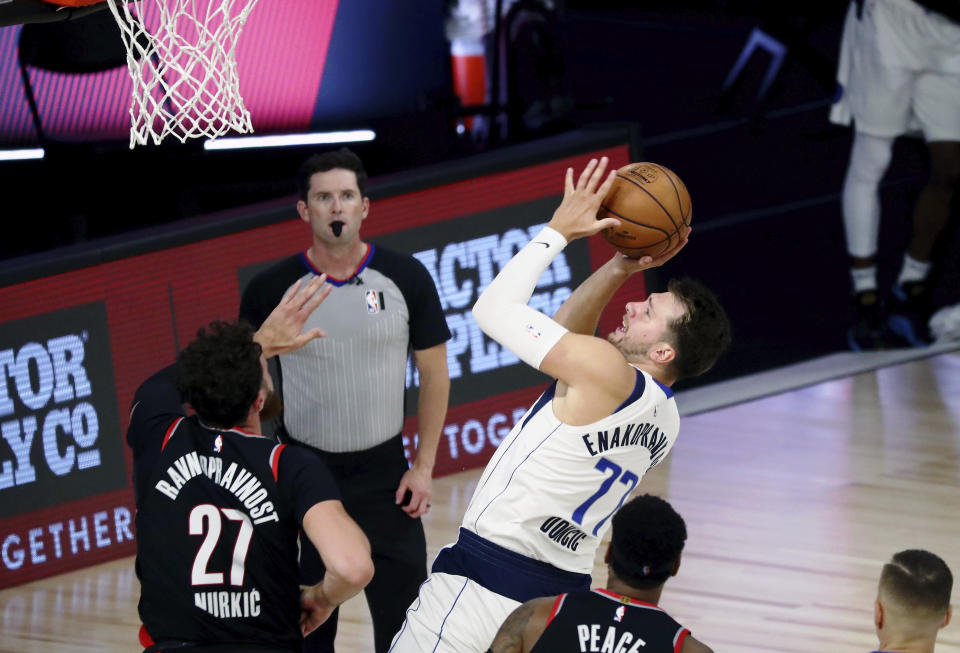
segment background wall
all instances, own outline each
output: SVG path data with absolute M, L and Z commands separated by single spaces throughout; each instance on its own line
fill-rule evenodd
M 844 2 L 809 3 L 794 13 L 768 14 L 764 2 L 572 2 L 562 3 L 551 25 L 555 57 L 544 57 L 533 38 L 509 60 L 519 81 L 555 80 L 546 97 L 513 96 L 516 121 L 494 138 L 455 131 L 459 110 L 451 88 L 444 2 L 420 0 L 285 1 L 286 14 L 269 13 L 264 0 L 245 30 L 240 61 L 269 67 L 247 77 L 262 82 L 264 105 L 253 114 L 258 133 L 369 126 L 378 130 L 376 142 L 354 145 L 373 177 L 374 220 L 364 227 L 372 240 L 435 259 L 438 285 L 449 284 L 452 366 L 486 365 L 464 316 L 465 279 L 480 282 L 480 269 L 456 263 L 460 276 L 444 279 L 438 263 L 450 245 L 478 248 L 485 237 L 500 241 L 536 223 L 529 211 L 548 219 L 567 157 L 616 146 L 615 163 L 644 159 L 664 164 L 680 175 L 692 193 L 694 232 L 687 250 L 661 273 L 647 275 L 646 284 L 658 291 L 670 275 L 702 277 L 720 296 L 735 324 L 733 349 L 709 375 L 680 385 L 690 387 L 843 350 L 849 288 L 839 200 L 852 134 L 827 122 Z M 0 496 L 8 510 L 0 519 L 0 539 L 13 535 L 0 568 L 0 585 L 131 552 L 129 477 L 99 471 L 126 454 L 119 439 L 132 390 L 210 318 L 233 316 L 245 274 L 304 245 L 293 210 L 292 176 L 313 147 L 251 152 L 204 152 L 198 142 L 128 150 L 121 107 L 125 72 L 112 72 L 94 88 L 70 84 L 64 75 L 28 70 L 51 115 L 64 121 L 47 136 L 43 161 L 0 163 L 0 360 L 6 375 L 0 390 Z M 445 472 L 483 463 L 500 432 L 537 392 L 537 380 L 490 372 L 472 388 L 457 381 L 444 439 Z M 908 238 L 910 211 L 928 172 L 924 149 L 917 140 L 902 139 L 882 188 L 881 286 L 891 282 Z M 109 355 L 96 355 L 102 370 L 88 369 L 94 400 L 53 373 L 49 398 L 40 391 L 40 352 L 27 364 L 31 385 L 24 401 L 12 367 L 28 342 L 102 347 L 109 330 Z M 0 27 L 0 148 L 40 144 L 26 107 L 14 51 L 22 26 Z M 960 235 L 955 214 L 941 243 L 932 278 L 939 304 L 960 302 Z M 759 27 L 788 46 L 768 92 L 760 98 L 761 81 L 773 59 L 763 51 L 750 58 L 736 84 L 724 90 L 724 81 L 752 32 Z M 18 474 L 21 459 L 58 461 L 91 481 L 88 498 L 77 496 L 57 471 Z M 613 252 L 596 238 L 571 256 L 570 284 Z M 594 133 L 629 124 L 635 132 L 588 148 L 570 135 Z M 502 176 L 533 165 L 519 195 L 502 195 Z M 522 119 L 537 99 L 548 102 L 550 119 L 535 126 Z M 85 402 L 96 412 L 102 439 L 93 440 Z M 54 433 L 44 450 L 44 418 L 55 408 Z M 100 465 L 80 468 L 80 454 L 98 450 Z M 113 120 L 112 126 L 70 122 L 77 115 Z M 558 300 L 566 281 L 544 290 L 543 302 Z M 301 92 L 284 105 L 284 84 L 292 78 Z M 227 223 L 246 233 L 219 240 Z M 37 421 L 30 445 L 24 440 L 30 417 Z M 32 483 L 42 494 L 13 495 Z M 5 409 L 4 395 L 20 402 Z

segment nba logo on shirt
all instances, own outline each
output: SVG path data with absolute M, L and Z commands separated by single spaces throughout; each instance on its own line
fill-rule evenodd
M 614 618 L 614 621 L 618 622 L 622 622 L 622 620 L 625 614 L 625 606 L 621 605 L 616 610 Z
M 374 290 L 367 290 L 365 293 L 367 312 L 370 314 L 376 314 L 380 312 L 382 304 L 380 297 L 380 293 Z
M 214 452 L 219 453 L 222 451 L 223 443 L 222 435 L 218 434 L 214 442 L 213 446 Z
M 526 332 L 534 338 L 538 338 L 543 334 L 532 324 L 528 324 L 526 327 Z

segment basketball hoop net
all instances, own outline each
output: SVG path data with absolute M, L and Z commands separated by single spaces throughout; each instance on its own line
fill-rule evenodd
M 157 145 L 168 135 L 184 142 L 189 138 L 204 137 L 214 139 L 231 131 L 248 134 L 253 131 L 250 115 L 241 98 L 235 53 L 240 32 L 257 0 L 106 0 L 121 30 L 121 35 L 128 52 L 127 61 L 133 83 L 131 109 L 131 149 L 137 144 L 146 145 L 150 137 Z

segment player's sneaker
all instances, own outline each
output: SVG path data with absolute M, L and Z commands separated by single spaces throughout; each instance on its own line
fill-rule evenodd
M 928 324 L 932 313 L 929 292 L 924 282 L 910 282 L 902 285 L 894 284 L 888 312 L 887 322 L 891 330 L 908 345 L 914 347 L 924 347 L 930 345 L 933 341 Z
M 876 290 L 869 290 L 855 293 L 851 300 L 853 316 L 852 326 L 847 330 L 847 339 L 849 347 L 854 351 L 885 349 L 891 347 L 891 338 L 887 326 L 882 303 Z

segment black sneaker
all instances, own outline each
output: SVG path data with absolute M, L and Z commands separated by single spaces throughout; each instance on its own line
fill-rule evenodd
M 928 289 L 923 282 L 909 282 L 902 285 L 896 283 L 892 288 L 892 296 L 889 308 L 887 322 L 890 330 L 898 336 L 906 345 L 914 347 L 925 347 L 930 345 L 934 340 L 930 332 L 928 324 L 932 311 Z
M 876 290 L 867 290 L 854 294 L 851 300 L 853 316 L 853 324 L 847 331 L 847 341 L 851 350 L 856 351 L 887 349 L 891 347 L 891 335 L 887 327 L 883 306 Z

